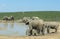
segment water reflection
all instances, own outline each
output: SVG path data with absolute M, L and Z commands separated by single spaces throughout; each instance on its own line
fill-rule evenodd
M 15 36 L 26 36 L 26 31 L 28 28 L 28 26 L 22 23 L 0 23 L 0 35 L 4 35 Z

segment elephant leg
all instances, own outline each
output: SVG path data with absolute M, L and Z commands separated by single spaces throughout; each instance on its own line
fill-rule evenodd
M 57 28 L 55 28 L 55 32 L 57 32 Z
M 45 26 L 43 26 L 42 29 L 41 33 L 42 31 L 42 35 L 45 35 Z
M 42 29 L 41 28 L 37 30 L 38 35 L 42 35 Z
M 32 34 L 31 30 L 29 28 L 26 32 L 26 35 L 31 36 Z
M 37 30 L 38 35 L 41 35 L 42 33 L 42 28 L 40 26 Z
M 50 33 L 50 29 L 49 31 L 50 27 L 48 25 L 47 29 L 47 33 Z
M 41 33 L 40 29 L 37 29 L 37 35 L 40 35 Z
M 29 35 L 30 34 L 28 29 L 26 32 L 26 35 Z
M 35 36 L 36 36 L 35 30 L 33 28 L 32 30 L 32 35 Z

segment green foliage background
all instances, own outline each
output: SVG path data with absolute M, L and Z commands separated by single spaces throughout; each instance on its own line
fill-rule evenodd
M 25 13 L 21 12 L 0 12 L 0 20 L 2 20 L 4 16 L 14 16 L 15 20 L 17 20 L 25 16 L 26 18 L 26 16 L 33 17 L 31 16 L 36 16 L 40 17 L 40 18 L 45 20 L 46 21 L 60 21 L 60 11 L 33 11 L 31 12 L 23 12 Z

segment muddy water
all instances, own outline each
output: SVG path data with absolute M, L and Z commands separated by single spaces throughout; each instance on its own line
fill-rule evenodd
M 0 23 L 0 35 L 4 35 L 13 36 L 26 36 L 26 31 L 28 28 L 28 26 L 23 23 Z

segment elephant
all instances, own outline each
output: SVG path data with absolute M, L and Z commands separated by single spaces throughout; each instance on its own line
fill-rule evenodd
M 59 24 L 55 22 L 51 23 L 53 22 L 48 22 L 43 25 L 47 27 L 47 33 L 50 33 L 50 29 L 55 29 L 55 31 L 56 33 L 59 26 Z
M 9 19 L 7 18 L 9 17 L 5 16 L 4 15 L 3 20 L 7 20 L 6 21 Z
M 14 20 L 14 17 L 12 16 L 10 17 L 4 16 L 3 20 L 10 21 Z
M 45 32 L 44 34 L 45 30 L 43 29 L 45 29 L 44 22 L 41 18 L 41 21 L 40 19 L 38 20 L 30 20 L 25 23 L 25 24 L 30 26 L 29 27 L 30 30 L 35 29 L 37 30 L 38 34 L 41 34 L 41 32 L 44 36 Z
M 26 35 L 31 36 L 38 36 L 39 35 L 36 29 L 33 29 L 29 30 L 29 29 L 26 31 Z
M 38 36 L 39 35 L 37 29 L 32 29 L 32 36 Z

